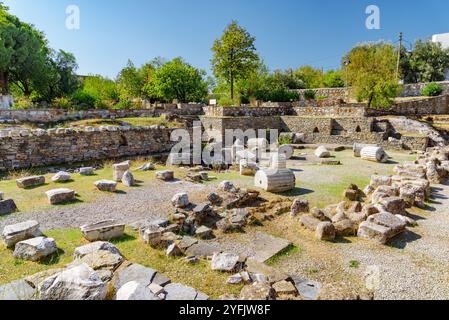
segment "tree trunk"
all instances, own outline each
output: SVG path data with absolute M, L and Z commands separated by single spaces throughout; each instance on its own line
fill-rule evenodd
M 231 88 L 231 100 L 234 100 L 234 77 L 231 73 L 231 78 L 230 82 Z
M 8 74 L 5 72 L 0 72 L 0 82 L 1 94 L 6 95 L 8 95 L 9 92 L 8 87 Z

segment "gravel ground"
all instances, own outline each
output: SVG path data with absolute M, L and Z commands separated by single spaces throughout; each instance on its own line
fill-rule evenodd
M 132 189 L 127 193 L 104 196 L 93 203 L 80 204 L 75 206 L 60 207 L 45 211 L 29 212 L 21 212 L 4 218 L 0 220 L 0 231 L 6 225 L 21 222 L 32 219 L 40 222 L 42 231 L 51 229 L 68 228 L 78 227 L 84 224 L 93 223 L 107 219 L 114 219 L 122 223 L 131 223 L 141 219 L 145 219 L 167 217 L 169 213 L 173 210 L 170 201 L 174 194 L 181 192 L 188 192 L 190 200 L 200 202 L 204 201 L 210 186 L 195 184 L 183 181 L 168 183 L 158 181 L 154 181 L 150 187 Z

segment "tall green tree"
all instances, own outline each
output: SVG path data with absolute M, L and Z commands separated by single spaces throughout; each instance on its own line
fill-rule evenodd
M 314 68 L 311 66 L 306 65 L 301 67 L 297 70 L 295 72 L 296 76 L 301 79 L 304 83 L 306 88 L 319 88 L 323 86 L 323 74 L 322 70 Z
M 144 86 L 147 96 L 160 97 L 165 101 L 171 102 L 175 99 L 184 103 L 195 101 L 202 101 L 206 96 L 208 92 L 208 84 L 205 79 L 206 72 L 195 68 L 178 57 L 164 64 L 155 70 L 150 81 Z
M 449 49 L 444 49 L 440 43 L 435 43 L 430 40 L 423 41 L 418 39 L 415 43 L 414 48 L 410 53 L 404 50 L 401 53 L 401 63 L 402 77 L 405 83 L 430 82 L 443 81 L 447 72 L 449 69 Z
M 215 76 L 226 81 L 230 86 L 231 99 L 234 99 L 234 86 L 235 82 L 246 77 L 256 70 L 258 66 L 259 57 L 256 51 L 255 44 L 255 37 L 251 36 L 249 32 L 238 24 L 235 20 L 228 25 L 220 39 L 216 39 L 212 47 L 213 57 L 211 62 L 213 71 Z
M 142 88 L 144 85 L 145 75 L 137 68 L 135 66 L 131 60 L 128 60 L 127 66 L 120 71 L 118 75 L 116 80 L 121 99 L 131 99 L 143 96 L 142 95 Z
M 391 104 L 393 98 L 397 96 L 399 88 L 396 72 L 397 56 L 396 50 L 391 44 L 383 42 L 373 43 L 364 44 L 354 47 L 342 61 L 350 61 L 348 68 L 348 77 L 352 87 L 352 94 L 360 101 L 367 101 L 368 107 L 372 107 L 376 108 L 385 107 Z

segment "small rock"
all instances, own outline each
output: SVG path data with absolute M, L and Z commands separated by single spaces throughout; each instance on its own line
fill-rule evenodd
M 309 203 L 307 200 L 301 199 L 295 199 L 292 205 L 291 210 L 291 215 L 294 216 L 295 216 L 301 213 L 308 213 L 309 211 Z
M 220 204 L 223 200 L 221 196 L 214 192 L 212 192 L 208 194 L 207 199 L 211 204 L 216 205 Z
M 34 299 L 37 291 L 35 287 L 31 286 L 27 281 L 23 280 L 19 280 L 6 284 L 0 286 L 0 301 L 23 301 L 30 300 Z
M 297 293 L 297 289 L 291 282 L 284 280 L 283 281 L 277 282 L 273 284 L 273 288 L 276 292 L 277 296 L 280 297 L 287 295 L 296 295 Z
M 224 192 L 237 193 L 238 191 L 238 190 L 234 185 L 232 182 L 228 181 L 222 181 L 219 186 L 221 190 L 226 191 Z
M 321 222 L 317 227 L 315 232 L 317 239 L 324 241 L 333 241 L 335 238 L 336 234 L 336 230 L 333 224 L 329 222 Z
M 115 192 L 116 190 L 117 184 L 115 181 L 109 180 L 99 180 L 94 183 L 98 190 L 106 192 Z
M 172 199 L 171 200 L 172 205 L 177 208 L 184 208 L 188 206 L 189 206 L 190 203 L 189 198 L 187 193 L 179 193 L 175 195 L 174 195 Z
M 183 253 L 179 247 L 176 243 L 173 243 L 167 248 L 166 255 L 170 257 L 181 256 L 183 255 Z
M 120 251 L 118 249 L 114 244 L 108 242 L 100 241 L 96 241 L 98 242 L 93 242 L 80 247 L 77 247 L 74 252 L 74 259 L 80 259 L 87 255 L 101 250 L 106 251 L 108 251 L 114 254 L 121 255 Z
M 5 215 L 7 215 L 15 212 L 17 209 L 15 202 L 11 199 L 7 199 L 9 200 L 1 200 L 0 203 L 0 216 Z
M 231 276 L 230 276 L 227 281 L 227 284 L 233 285 L 237 285 L 243 283 L 243 278 L 240 274 L 236 274 Z
M 146 163 L 148 164 L 145 164 L 138 168 L 137 170 L 144 171 L 150 171 L 155 170 L 155 165 L 151 163 Z
M 86 176 L 93 175 L 95 170 L 93 167 L 83 167 L 79 169 L 79 174 L 82 175 Z
M 127 172 L 130 168 L 130 163 L 127 161 L 124 162 L 115 164 L 112 166 L 113 170 L 113 180 L 116 181 L 121 181 L 126 171 Z
M 122 300 L 141 301 L 156 300 L 160 300 L 152 291 L 149 287 L 143 285 L 135 281 L 132 281 L 125 284 L 117 291 L 116 296 L 116 300 Z
M 195 230 L 195 235 L 199 237 L 201 239 L 210 239 L 213 235 L 213 230 L 205 226 L 201 226 Z
M 240 258 L 238 255 L 230 253 L 217 253 L 213 255 L 211 265 L 212 270 L 222 271 L 229 272 L 235 271 L 238 267 L 239 262 Z
M 123 185 L 127 186 L 128 187 L 133 187 L 131 186 L 135 185 L 135 181 L 133 176 L 131 172 L 128 169 L 123 175 L 121 180 Z
M 160 180 L 166 181 L 170 181 L 174 180 L 174 171 L 170 170 L 166 170 L 162 171 L 156 172 L 156 178 Z
M 59 172 L 50 179 L 54 182 L 66 182 L 70 180 L 71 180 L 71 175 L 68 173 L 64 171 L 61 171 Z

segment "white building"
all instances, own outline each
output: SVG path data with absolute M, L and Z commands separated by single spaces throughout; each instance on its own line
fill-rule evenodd
M 449 33 L 445 33 L 441 34 L 436 34 L 432 36 L 432 41 L 436 43 L 437 42 L 441 43 L 444 49 L 445 47 L 445 49 L 449 48 Z M 446 75 L 446 80 L 449 80 L 449 70 L 448 73 Z

